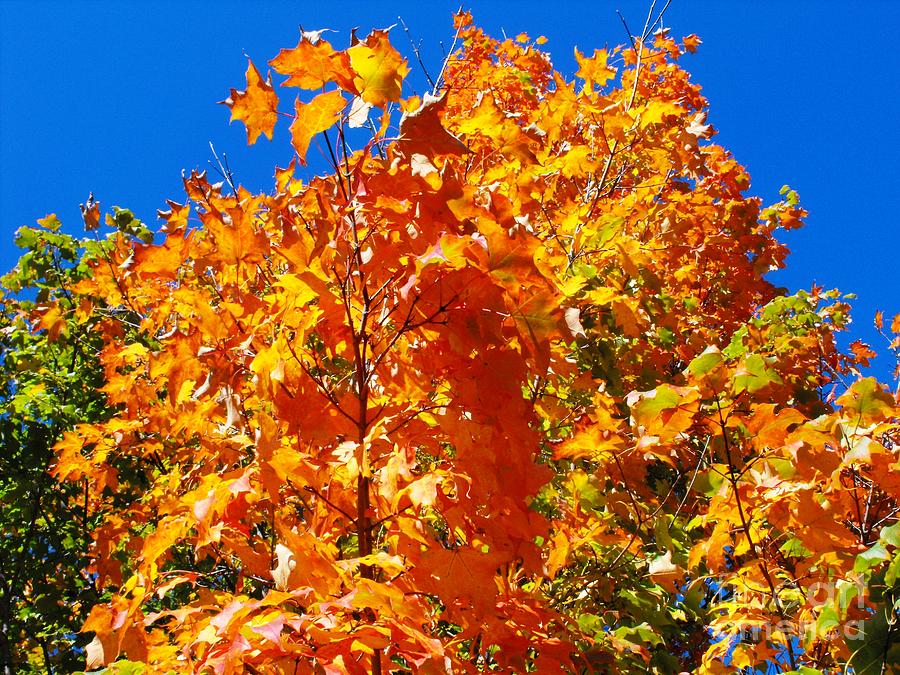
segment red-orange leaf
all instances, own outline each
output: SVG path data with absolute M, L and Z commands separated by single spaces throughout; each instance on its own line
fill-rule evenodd
M 397 146 L 407 155 L 420 154 L 428 156 L 440 154 L 448 154 L 457 155 L 470 152 L 465 144 L 444 128 L 438 115 L 446 106 L 446 96 L 434 97 L 426 94 L 420 107 L 415 111 L 404 114 L 400 122 L 400 133 L 401 139 Z

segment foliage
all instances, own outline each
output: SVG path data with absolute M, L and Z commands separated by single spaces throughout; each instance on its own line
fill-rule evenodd
M 0 318 L 0 369 L 3 375 L 0 393 L 0 530 L 0 663 L 5 672 L 72 672 L 84 658 L 75 647 L 88 641 L 76 635 L 91 606 L 101 597 L 88 572 L 88 545 L 94 515 L 85 509 L 85 483 L 60 484 L 47 473 L 53 457 L 52 447 L 63 431 L 80 422 L 103 420 L 108 417 L 104 398 L 97 390 L 102 384 L 95 357 L 103 342 L 95 329 L 99 315 L 72 295 L 70 288 L 91 273 L 82 242 L 60 231 L 60 222 L 51 214 L 36 226 L 19 229 L 15 244 L 25 250 L 15 270 L 1 278 L 5 293 Z M 93 242 L 86 243 L 96 253 L 100 248 Z
M 457 672 L 824 672 L 874 672 L 896 658 L 899 481 L 897 399 L 872 379 L 855 379 L 867 350 L 841 355 L 833 337 L 849 320 L 843 297 L 822 288 L 787 297 L 764 278 L 788 253 L 774 233 L 798 226 L 804 214 L 793 191 L 768 209 L 748 194 L 749 176 L 726 150 L 712 142 L 706 102 L 678 60 L 700 42 L 646 29 L 629 46 L 581 55 L 574 82 L 554 70 L 539 38 L 492 39 L 463 13 L 456 16 L 457 43 L 429 95 L 401 97 L 409 67 L 381 30 L 341 51 L 313 32 L 269 63 L 301 91 L 289 113 L 280 110 L 279 88 L 250 63 L 246 87 L 225 101 L 253 143 L 287 115 L 297 160 L 277 172 L 272 194 L 259 194 L 194 173 L 185 179 L 186 203 L 171 202 L 159 246 L 121 232 L 74 291 L 131 318 L 133 334 L 109 313 L 96 321 L 110 420 L 79 426 L 57 445 L 57 477 L 86 487 L 88 510 L 103 520 L 93 531 L 96 581 L 112 595 L 88 616 L 88 665 L 155 672 L 416 673 Z M 333 166 L 325 176 L 301 177 L 296 168 L 314 144 L 324 148 Z

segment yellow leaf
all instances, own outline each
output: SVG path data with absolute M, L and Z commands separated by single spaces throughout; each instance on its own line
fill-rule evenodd
M 891 415 L 895 405 L 894 397 L 873 377 L 868 377 L 857 381 L 842 395 L 836 401 L 837 405 L 842 407 L 844 414 L 856 424 L 861 423 L 865 425 L 881 421 Z
M 571 534 L 561 529 L 552 536 L 552 544 L 546 565 L 548 576 L 553 577 L 566 564 L 571 547 Z
M 681 116 L 684 112 L 683 108 L 671 102 L 659 101 L 651 101 L 644 107 L 639 109 L 640 119 L 640 127 L 643 129 L 652 124 L 656 124 L 661 123 L 666 116 L 670 115 Z
M 390 45 L 386 30 L 376 30 L 371 33 L 364 42 L 359 43 L 347 50 L 352 69 L 355 74 L 353 82 L 362 100 L 377 106 L 383 106 L 389 102 L 397 102 L 400 97 L 402 80 L 410 70 L 401 55 Z
M 317 297 L 317 293 L 312 289 L 306 281 L 294 274 L 287 273 L 280 276 L 275 285 L 281 287 L 284 291 L 287 306 L 291 308 L 298 307 L 302 307 L 312 300 Z
M 476 134 L 492 140 L 497 146 L 502 154 L 515 156 L 523 162 L 534 161 L 534 156 L 529 147 L 531 140 L 518 125 L 515 120 L 499 108 L 492 94 L 488 93 L 482 96 L 468 118 L 459 122 L 456 130 L 464 134 Z
M 250 369 L 257 376 L 261 391 L 266 391 L 273 387 L 275 383 L 284 381 L 284 363 L 279 350 L 280 345 L 277 343 L 267 347 L 260 349 L 254 358 L 250 365 Z

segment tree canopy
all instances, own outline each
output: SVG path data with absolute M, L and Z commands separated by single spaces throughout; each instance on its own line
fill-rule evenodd
M 92 341 L 104 410 L 58 421 L 69 429 L 55 446 L 54 472 L 90 533 L 89 562 L 76 570 L 101 595 L 84 622 L 86 667 L 118 672 L 197 673 L 730 672 L 877 673 L 900 658 L 895 609 L 900 573 L 898 402 L 891 390 L 858 373 L 871 352 L 861 344 L 842 354 L 834 337 L 849 321 L 846 297 L 821 287 L 789 296 L 766 279 L 787 257 L 777 231 L 799 227 L 806 213 L 789 187 L 771 207 L 748 193 L 749 174 L 714 138 L 705 98 L 678 60 L 701 43 L 695 35 L 677 39 L 651 21 L 627 45 L 577 55 L 575 77 L 555 72 L 541 37 L 491 38 L 464 11 L 455 17 L 456 44 L 423 96 L 404 96 L 404 81 L 413 66 L 379 29 L 339 49 L 324 31 L 307 32 L 268 62 L 276 77 L 248 63 L 245 87 L 223 101 L 254 143 L 281 122 L 289 123 L 294 156 L 268 193 L 252 194 L 223 166 L 221 183 L 198 171 L 184 178 L 186 196 L 162 213 L 161 243 L 129 212 L 118 208 L 104 219 L 113 232 L 90 250 L 76 273 L 28 309 L 33 339 L 59 350 Z M 311 149 L 320 148 L 332 166 L 321 176 L 302 168 Z M 90 230 L 103 219 L 93 200 L 83 210 Z

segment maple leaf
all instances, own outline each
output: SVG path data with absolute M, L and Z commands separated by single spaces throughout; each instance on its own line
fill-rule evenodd
M 454 589 L 452 598 L 447 598 L 447 601 L 468 605 L 481 615 L 489 615 L 495 608 L 497 593 L 495 578 L 498 569 L 503 562 L 503 553 L 477 551 L 469 547 L 461 547 L 457 549 L 448 549 L 438 546 L 425 551 L 419 560 L 417 571 L 432 581 L 428 585 L 436 589 Z
M 852 416 L 858 416 L 858 420 L 863 424 L 869 424 L 875 421 L 879 421 L 890 414 L 896 405 L 892 396 L 882 388 L 875 378 L 868 377 L 855 382 L 836 402 L 841 406 Z
M 276 549 L 277 565 L 271 572 L 275 585 L 276 589 L 285 590 L 288 588 L 288 581 L 291 574 L 297 563 L 291 550 L 282 544 L 277 544 Z
M 254 144 L 261 133 L 271 140 L 277 118 L 278 97 L 273 88 L 270 76 L 264 81 L 252 61 L 248 59 L 248 68 L 246 73 L 247 83 L 247 89 L 242 91 L 231 89 L 230 97 L 220 103 L 228 106 L 231 110 L 231 121 L 239 120 L 245 123 L 248 137 L 248 144 Z
M 353 81 L 355 90 L 363 101 L 381 107 L 390 102 L 397 102 L 400 97 L 402 81 L 409 71 L 406 61 L 389 42 L 387 30 L 377 30 L 371 32 L 364 41 L 349 48 L 347 52 L 354 75 Z
M 645 105 L 637 107 L 634 111 L 634 115 L 639 115 L 640 121 L 640 126 L 642 129 L 652 125 L 656 125 L 662 123 L 667 116 L 679 116 L 683 113 L 683 109 L 679 104 L 666 101 L 651 101 Z
M 48 338 L 50 342 L 55 342 L 66 329 L 66 321 L 58 305 L 55 304 L 47 307 L 40 308 L 41 314 L 37 325 L 41 329 L 47 330 L 48 334 Z
M 350 111 L 348 114 L 348 126 L 351 128 L 359 128 L 365 126 L 368 121 L 368 116 L 370 111 L 373 106 L 371 103 L 367 103 L 357 95 L 353 100 Z
M 337 123 L 346 105 L 346 101 L 339 91 L 333 91 L 318 95 L 312 101 L 307 104 L 302 103 L 298 97 L 295 106 L 295 119 L 290 128 L 293 144 L 300 162 L 305 164 L 305 158 L 312 138 L 319 133 L 328 130 Z
M 679 569 L 672 561 L 672 551 L 667 551 L 662 555 L 651 559 L 648 567 L 648 573 L 653 580 L 666 586 L 673 592 L 676 588 L 676 583 L 679 576 Z
M 592 57 L 586 57 L 579 52 L 576 47 L 574 54 L 579 67 L 576 76 L 585 80 L 585 88 L 590 89 L 595 86 L 602 87 L 611 79 L 615 77 L 616 71 L 607 65 L 608 57 L 608 53 L 606 49 L 599 49 L 595 51 Z
M 400 150 L 409 156 L 417 154 L 428 156 L 444 154 L 458 155 L 470 152 L 463 142 L 445 129 L 441 123 L 439 115 L 446 107 L 446 94 L 436 97 L 426 93 L 419 108 L 402 116 L 400 122 L 400 140 L 397 145 Z
M 687 36 L 683 39 L 683 43 L 684 47 L 688 52 L 693 53 L 697 51 L 697 49 L 702 42 L 702 40 L 696 35 L 692 34 Z
M 514 156 L 524 162 L 534 161 L 534 156 L 529 147 L 531 140 L 514 120 L 500 109 L 491 93 L 483 94 L 480 97 L 469 118 L 458 124 L 456 128 L 459 133 L 484 136 L 495 142 L 500 152 Z
M 706 120 L 706 114 L 701 112 L 693 116 L 690 120 L 690 124 L 686 127 L 686 131 L 690 134 L 699 138 L 708 138 L 714 133 L 710 124 L 705 124 Z
M 335 51 L 330 44 L 313 33 L 304 33 L 296 47 L 292 49 L 282 49 L 276 57 L 269 62 L 276 72 L 289 76 L 284 85 L 310 89 L 319 89 L 332 82 L 336 83 L 347 92 L 356 93 L 348 52 Z M 313 40 L 314 35 L 317 39 Z
M 94 199 L 93 193 L 90 193 L 88 198 L 85 204 L 79 204 L 86 231 L 92 231 L 98 229 L 100 225 L 100 202 Z

